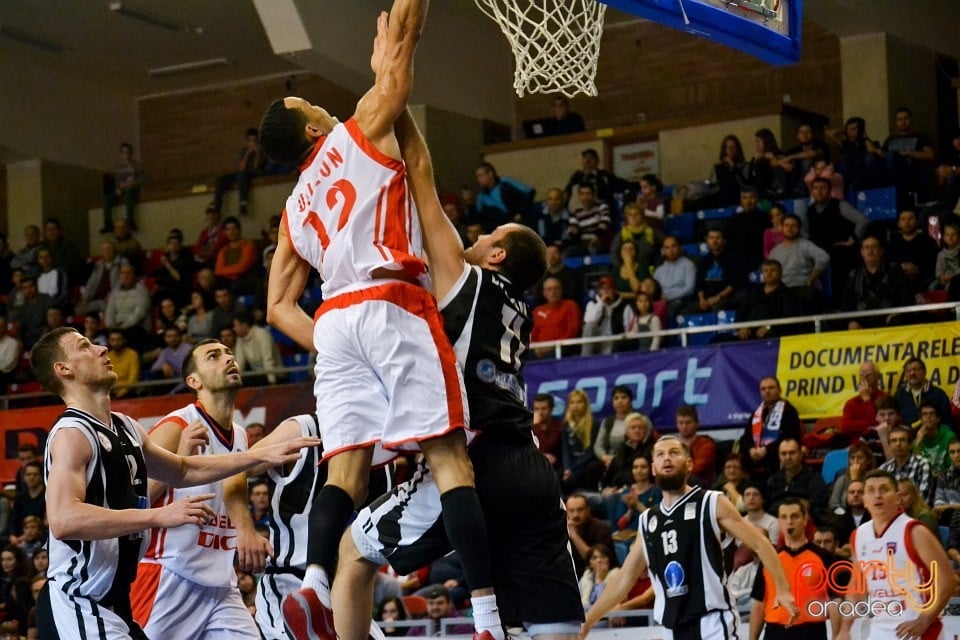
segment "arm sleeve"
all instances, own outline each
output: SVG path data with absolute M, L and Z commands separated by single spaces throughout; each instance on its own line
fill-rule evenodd
M 867 217 L 861 212 L 853 207 L 845 201 L 840 201 L 839 206 L 840 211 L 844 218 L 851 222 L 855 225 L 854 233 L 857 238 L 861 238 L 864 231 L 869 221 Z
M 685 297 L 693 294 L 697 283 L 697 274 L 696 267 L 692 261 L 685 258 L 681 258 L 683 272 L 683 281 L 684 287 L 681 293 L 681 296 Z

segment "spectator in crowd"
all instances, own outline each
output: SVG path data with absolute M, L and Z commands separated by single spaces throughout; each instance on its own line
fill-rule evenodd
M 766 127 L 755 132 L 755 154 L 750 162 L 748 171 L 749 183 L 756 187 L 761 197 L 778 198 L 787 195 L 787 174 L 792 168 L 790 161 L 783 159 L 781 151 L 772 131 Z
M 252 447 L 257 442 L 264 438 L 265 434 L 265 429 L 262 423 L 255 422 L 247 424 L 244 428 L 247 435 L 248 446 Z
M 13 545 L 9 545 L 0 552 L 0 608 L 5 614 L 5 621 L 2 628 L 3 632 L 8 634 L 13 632 L 13 638 L 20 639 L 17 629 L 27 629 L 27 618 L 29 610 L 35 605 L 32 595 L 30 586 L 31 564 L 21 549 Z
M 778 320 L 800 315 L 802 308 L 795 295 L 782 281 L 781 264 L 775 259 L 763 260 L 761 268 L 762 282 L 747 289 L 738 312 L 737 320 L 751 322 L 769 320 Z M 738 329 L 737 336 L 740 340 L 759 339 L 788 335 L 797 331 L 796 327 L 788 325 L 765 325 L 760 327 Z
M 279 349 L 268 329 L 255 325 L 251 311 L 243 310 L 234 317 L 233 324 L 234 331 L 237 337 L 237 343 L 234 353 L 237 365 L 241 372 L 250 371 L 258 375 L 244 376 L 249 385 L 253 385 L 264 380 L 270 384 L 276 384 L 279 375 L 275 373 L 261 373 L 273 371 L 282 367 Z
M 244 145 L 238 153 L 238 163 L 234 172 L 221 175 L 216 179 L 214 199 L 210 206 L 221 212 L 223 199 L 227 190 L 236 185 L 238 190 L 239 204 L 239 215 L 246 215 L 248 211 L 248 200 L 250 185 L 253 178 L 262 174 L 264 159 L 258 140 L 258 131 L 255 127 L 246 130 L 246 140 Z
M 900 508 L 908 515 L 924 524 L 939 540 L 939 533 L 937 519 L 926 500 L 919 493 L 918 488 L 911 478 L 900 478 L 898 482 L 898 498 Z
M 52 253 L 47 247 L 42 247 L 37 253 L 37 260 L 39 271 L 37 278 L 37 287 L 41 294 L 45 294 L 49 296 L 54 307 L 61 309 L 67 308 L 69 291 L 68 277 L 65 271 L 55 265 Z
M 744 473 L 742 458 L 738 452 L 729 453 L 723 463 L 723 470 L 714 483 L 711 489 L 723 492 L 739 511 L 744 512 L 743 498 L 742 494 L 749 477 Z
M 38 447 L 31 443 L 21 443 L 17 449 L 17 459 L 19 466 L 15 478 L 15 493 L 21 493 L 27 490 L 27 485 L 25 480 L 26 468 L 28 464 L 35 462 L 42 464 L 43 460 L 39 453 Z
M 272 526 L 272 521 L 270 488 L 269 481 L 265 480 L 255 480 L 249 484 L 249 507 L 251 518 L 255 527 L 260 526 Z
M 602 462 L 604 468 L 609 467 L 617 450 L 626 439 L 627 417 L 632 411 L 633 394 L 629 387 L 622 385 L 618 385 L 613 388 L 611 395 L 611 403 L 614 413 L 604 418 L 601 422 L 593 444 L 593 451 L 596 458 Z
M 140 190 L 143 180 L 143 173 L 139 162 L 134 159 L 134 151 L 132 145 L 125 142 L 119 146 L 119 160 L 110 174 L 105 174 L 104 179 L 103 210 L 104 224 L 99 233 L 108 233 L 114 230 L 116 226 L 112 216 L 113 207 L 122 202 L 124 206 L 125 218 L 131 225 L 135 225 L 135 213 L 140 194 Z
M 798 197 L 806 196 L 806 191 L 803 181 L 804 176 L 813 169 L 814 165 L 819 162 L 829 163 L 830 159 L 829 149 L 823 141 L 816 138 L 813 128 L 810 124 L 803 123 L 798 126 L 796 134 L 798 144 L 785 151 L 783 160 L 791 162 L 788 178 L 788 185 L 791 196 Z
M 29 515 L 23 518 L 22 527 L 22 541 L 17 545 L 20 549 L 31 562 L 35 552 L 44 546 L 45 543 L 42 517 L 34 515 Z
M 213 319 L 213 314 L 208 310 L 212 303 L 204 294 L 198 291 L 192 291 L 190 299 L 190 306 L 184 309 L 184 315 L 180 318 L 186 318 L 186 340 L 192 344 L 214 336 Z
M 631 330 L 632 333 L 641 334 L 657 333 L 663 329 L 664 325 L 663 320 L 654 312 L 654 304 L 651 295 L 641 290 L 637 294 L 635 302 L 635 311 L 636 315 L 634 324 Z M 641 337 L 629 342 L 635 344 L 638 351 L 656 351 L 660 349 L 662 337 L 658 335 L 654 335 L 647 337 Z
M 31 224 L 24 227 L 24 238 L 25 242 L 24 246 L 11 257 L 9 263 L 12 270 L 20 269 L 24 271 L 25 275 L 35 275 L 39 272 L 37 261 L 37 253 L 41 247 L 41 236 L 39 227 Z
M 928 235 L 920 229 L 916 212 L 911 209 L 905 209 L 899 212 L 897 222 L 897 231 L 891 235 L 887 250 L 887 261 L 899 266 L 911 286 L 911 293 L 915 294 L 928 289 L 934 278 L 938 249 L 937 243 Z
M 611 243 L 611 232 L 612 218 L 609 206 L 604 202 L 596 198 L 593 186 L 589 184 L 584 184 L 579 187 L 577 192 L 580 206 L 574 210 L 568 229 L 568 234 L 570 242 L 566 252 L 567 256 L 581 256 L 602 254 L 608 251 Z
M 607 503 L 607 519 L 615 523 L 621 514 L 615 508 L 622 503 L 619 499 L 619 493 L 625 488 L 629 486 L 633 479 L 632 465 L 636 457 L 646 454 L 648 458 L 652 450 L 652 442 L 647 438 L 647 434 L 653 431 L 653 426 L 648 417 L 638 412 L 630 412 L 625 419 L 626 427 L 623 441 L 614 450 L 614 454 L 606 469 L 602 482 L 604 494 L 610 496 L 614 499 Z M 603 434 L 602 429 L 598 442 Z
M 914 453 L 926 459 L 930 465 L 931 471 L 935 476 L 939 476 L 950 468 L 950 460 L 948 454 L 949 443 L 956 438 L 951 428 L 944 424 L 936 405 L 929 400 L 921 401 L 920 410 L 920 425 L 917 430 L 914 448 Z
M 764 510 L 764 494 L 759 483 L 754 480 L 747 480 L 742 493 L 743 497 L 744 517 L 747 521 L 765 532 L 773 545 L 778 544 L 780 533 L 778 520 Z
M 547 191 L 545 201 L 541 204 L 541 209 L 534 218 L 531 225 L 548 246 L 553 245 L 563 248 L 567 240 L 567 232 L 570 218 L 570 214 L 566 206 L 566 201 L 562 190 L 558 188 L 551 188 Z
M 840 306 L 843 311 L 856 311 L 893 309 L 911 304 L 912 300 L 909 284 L 900 268 L 896 265 L 889 265 L 884 258 L 884 246 L 877 236 L 867 236 L 861 242 L 860 252 L 862 260 L 862 265 L 852 270 L 846 280 Z M 883 326 L 891 323 L 892 315 L 870 316 L 848 321 L 848 329 Z
M 948 454 L 951 466 L 937 479 L 934 503 L 934 511 L 938 518 L 940 523 L 955 528 L 960 524 L 960 440 L 953 439 L 948 446 Z
M 620 232 L 613 235 L 611 246 L 611 261 L 614 269 L 618 269 L 622 263 L 621 248 L 626 244 L 633 243 L 637 249 L 633 261 L 641 266 L 642 278 L 650 275 L 650 268 L 656 260 L 656 250 L 658 243 L 658 234 L 650 224 L 641 206 L 636 203 L 628 203 L 624 208 L 624 224 Z
M 941 190 L 938 209 L 953 212 L 960 200 L 960 129 L 954 128 L 951 140 L 951 145 L 935 172 L 938 185 Z
M 533 403 L 533 432 L 537 440 L 538 448 L 548 461 L 558 472 L 562 471 L 562 464 L 561 443 L 563 436 L 563 424 L 561 420 L 553 417 L 555 403 L 553 395 L 546 393 L 540 393 L 535 396 Z
M 913 114 L 910 108 L 904 106 L 897 109 L 895 116 L 895 125 L 896 131 L 885 140 L 879 153 L 886 161 L 886 166 L 897 188 L 898 200 L 901 204 L 912 204 L 914 200 L 913 194 L 922 199 L 928 194 L 929 184 L 935 159 L 935 153 L 930 139 L 926 134 L 916 131 L 913 124 Z
M 943 289 L 951 289 L 950 284 L 954 277 L 960 273 L 960 225 L 949 221 L 944 226 L 942 238 L 944 247 L 937 253 L 934 272 L 935 279 L 930 286 L 930 290 Z
M 11 283 L 12 269 L 10 265 L 10 261 L 13 256 L 8 241 L 7 234 L 0 231 L 0 293 Z
M 584 312 L 582 336 L 586 338 L 602 336 L 620 336 L 631 330 L 635 323 L 636 315 L 630 302 L 617 291 L 615 279 L 609 275 L 604 275 L 599 279 L 596 297 L 587 302 Z M 585 343 L 581 349 L 581 356 L 589 356 L 598 353 L 606 354 L 637 349 L 634 341 L 617 340 L 600 343 Z
M 851 553 L 850 536 L 856 528 L 862 524 L 871 520 L 870 513 L 866 510 L 864 502 L 864 478 L 849 480 L 846 488 L 844 504 L 842 508 L 842 513 L 835 518 L 835 528 L 841 541 L 845 541 L 838 550 L 839 554 L 849 557 Z M 866 472 L 860 474 L 865 476 Z
M 741 143 L 737 136 L 731 134 L 724 137 L 721 144 L 718 163 L 714 165 L 713 174 L 713 180 L 717 186 L 718 193 L 717 206 L 728 206 L 736 204 L 739 200 L 742 189 L 750 183 L 750 166 L 746 161 Z
M 108 327 L 124 329 L 128 341 L 134 349 L 141 349 L 149 343 L 151 303 L 149 294 L 143 282 L 138 279 L 136 270 L 132 264 L 126 263 L 120 267 L 119 285 L 110 292 L 105 311 L 105 322 Z
M 9 328 L 8 321 L 6 316 L 0 315 L 0 391 L 6 392 L 6 385 L 15 381 L 15 371 L 19 363 L 22 350 L 22 342 L 13 336 L 9 334 Z
M 176 305 L 172 299 L 168 297 L 164 297 L 159 300 L 159 313 L 155 315 L 153 325 L 154 342 L 157 346 L 158 350 L 166 346 L 165 337 L 165 333 L 168 328 L 178 328 L 182 335 L 185 329 L 185 323 L 182 327 L 181 319 Z
M 586 129 L 582 116 L 570 110 L 569 100 L 564 96 L 558 96 L 553 99 L 552 108 L 553 119 L 551 120 L 546 132 L 547 135 L 563 135 L 585 131 Z
M 725 236 L 728 240 L 728 249 L 745 259 L 749 270 L 755 269 L 763 258 L 763 243 L 765 231 L 771 227 L 769 214 L 759 208 L 759 193 L 755 187 L 747 186 L 741 191 L 740 204 L 734 215 L 726 220 L 725 229 Z
M 230 287 L 225 283 L 216 284 L 214 297 L 215 305 L 211 312 L 212 318 L 212 326 L 215 333 L 225 326 L 233 327 L 233 319 L 244 308 L 235 299 Z
M 602 593 L 608 579 L 616 575 L 619 570 L 615 567 L 616 561 L 613 551 L 601 544 L 591 546 L 589 553 L 589 563 L 579 581 L 582 603 L 585 611 L 595 603 Z
M 442 585 L 433 585 L 424 595 L 427 601 L 427 617 L 433 622 L 435 635 L 441 635 L 442 620 L 448 618 L 458 618 L 464 616 L 455 607 L 448 589 Z M 452 635 L 472 633 L 473 629 L 473 624 L 452 624 L 447 626 L 446 633 Z
M 109 330 L 108 337 L 108 347 L 107 356 L 111 363 L 114 372 L 117 376 L 117 382 L 111 392 L 112 398 L 121 398 L 129 395 L 132 390 L 129 385 L 137 383 L 140 379 L 140 360 L 138 352 L 127 345 L 125 333 L 122 329 L 114 327 Z
M 629 530 L 637 531 L 639 527 L 639 516 L 647 509 L 659 504 L 662 499 L 662 491 L 654 484 L 651 468 L 650 452 L 637 454 L 633 459 L 630 470 L 632 483 L 621 491 L 618 497 L 620 502 L 618 510 L 614 515 L 618 530 L 622 531 Z M 649 447 L 644 446 L 648 451 L 652 451 L 652 441 Z M 621 545 L 617 542 L 614 547 L 618 549 Z
M 575 302 L 563 298 L 562 284 L 560 280 L 549 276 L 543 283 L 543 295 L 545 299 L 545 303 L 533 308 L 533 327 L 531 333 L 531 342 L 540 342 L 569 339 L 579 337 L 581 328 L 581 315 L 579 307 Z M 554 348 L 541 348 L 534 351 L 538 357 L 549 357 L 553 352 Z
M 619 259 L 619 265 L 614 272 L 615 280 L 615 289 L 624 299 L 633 300 L 640 289 L 642 281 L 650 276 L 652 269 L 652 263 L 641 261 L 638 257 L 638 245 L 631 240 L 620 244 Z
M 46 294 L 39 292 L 35 277 L 25 274 L 20 281 L 19 290 L 23 297 L 23 304 L 18 308 L 14 308 L 11 319 L 19 324 L 19 337 L 25 350 L 30 350 L 43 333 L 46 327 L 47 311 L 53 307 L 53 300 Z
M 798 298 L 809 311 L 817 311 L 821 300 L 820 287 L 820 278 L 830 265 L 829 253 L 811 241 L 801 236 L 801 222 L 798 216 L 790 214 L 783 217 L 782 228 L 783 240 L 770 251 L 769 259 L 779 261 L 783 271 L 783 282 Z
M 139 270 L 143 266 L 144 258 L 144 251 L 139 241 L 131 234 L 131 227 L 127 220 L 121 219 L 114 222 L 114 234 L 112 238 L 116 245 L 118 253 L 123 260 L 133 265 Z
M 851 439 L 861 438 L 869 427 L 876 424 L 876 401 L 880 398 L 890 395 L 880 387 L 881 377 L 875 363 L 871 361 L 866 361 L 860 366 L 859 371 L 858 394 L 847 400 L 844 405 L 840 430 Z
M 779 444 L 786 438 L 799 440 L 803 432 L 798 411 L 790 402 L 782 398 L 782 389 L 778 379 L 773 376 L 766 376 L 760 380 L 759 391 L 761 402 L 754 412 L 739 441 L 739 447 L 742 457 L 744 468 L 748 476 L 762 485 L 779 468 Z
M 846 202 L 832 197 L 830 181 L 824 178 L 816 178 L 810 185 L 811 200 L 808 204 L 799 206 L 797 212 L 804 219 L 809 239 L 815 244 L 829 254 L 833 271 L 833 291 L 839 291 L 849 270 L 854 267 L 856 241 L 864 235 L 868 222 L 866 216 Z
M 800 443 L 796 438 L 784 437 L 780 441 L 779 448 L 780 470 L 772 474 L 768 480 L 766 496 L 769 500 L 771 510 L 775 511 L 781 501 L 790 497 L 806 499 L 810 504 L 810 513 L 817 524 L 830 522 L 827 510 L 828 493 L 820 472 L 806 465 L 803 459 Z
M 400 636 L 404 636 L 408 634 L 409 629 L 404 627 L 392 627 L 388 623 L 396 621 L 405 621 L 410 617 L 402 599 L 398 596 L 391 596 L 381 601 L 377 607 L 376 618 L 385 636 L 389 637 Z
M 853 482 L 863 481 L 866 473 L 876 468 L 876 461 L 868 444 L 862 441 L 853 443 L 848 449 L 847 466 L 834 480 L 828 505 L 831 512 L 835 514 L 840 513 L 848 506 L 848 489 Z M 862 487 L 861 489 L 861 508 L 862 506 Z
M 468 600 L 470 596 L 462 563 L 458 554 L 454 552 L 436 559 L 430 563 L 422 581 L 427 586 L 415 591 L 414 595 L 426 597 L 435 586 L 440 585 L 447 589 L 451 600 L 456 603 Z
M 25 298 L 21 290 L 21 283 L 26 274 L 23 269 L 14 269 L 11 274 L 11 282 L 12 286 L 7 295 L 7 311 L 12 317 L 25 303 Z
M 607 548 L 611 556 L 614 556 L 611 526 L 608 523 L 593 516 L 587 498 L 581 494 L 575 494 L 568 497 L 566 501 L 567 523 L 575 569 L 578 576 L 582 576 L 589 560 L 593 547 L 599 545 Z
M 716 445 L 713 439 L 706 435 L 698 434 L 699 418 L 696 408 L 690 405 L 683 405 L 675 411 L 675 423 L 679 438 L 688 447 L 692 460 L 691 481 L 707 489 L 714 482 L 716 470 Z
M 663 183 L 653 174 L 644 174 L 639 181 L 640 187 L 640 192 L 637 197 L 637 204 L 641 206 L 646 219 L 652 221 L 654 225 L 662 225 L 665 215 L 665 201 L 663 195 Z
M 579 188 L 585 185 L 591 186 L 597 200 L 606 204 L 612 208 L 615 204 L 615 195 L 636 188 L 636 184 L 618 177 L 609 171 L 599 168 L 599 155 L 595 149 L 590 148 L 581 152 L 581 169 L 573 173 L 566 184 L 565 191 L 568 202 L 579 192 Z
M 194 247 L 194 257 L 197 262 L 211 269 L 215 265 L 219 251 L 227 242 L 221 222 L 220 211 L 214 207 L 208 206 L 205 212 L 205 224 Z
M 165 346 L 160 352 L 156 360 L 151 367 L 150 371 L 156 379 L 173 380 L 177 382 L 171 393 L 186 392 L 186 386 L 181 379 L 181 371 L 183 362 L 193 345 L 183 341 L 182 331 L 177 326 L 167 327 L 164 333 Z
M 259 255 L 253 242 L 242 237 L 240 221 L 234 217 L 228 217 L 223 224 L 223 231 L 227 243 L 218 251 L 214 272 L 218 279 L 229 281 L 233 294 L 240 295 L 249 291 L 253 288 L 253 282 L 257 275 L 257 269 Z
M 912 480 L 925 499 L 932 496 L 933 485 L 930 464 L 922 457 L 913 453 L 913 433 L 910 428 L 903 426 L 896 426 L 890 429 L 888 441 L 890 452 L 890 459 L 879 467 L 883 471 L 891 472 L 897 480 L 908 479 Z
M 563 299 L 574 301 L 578 306 L 584 302 L 584 292 L 583 275 L 580 269 L 573 268 L 566 265 L 559 247 L 547 244 L 546 253 L 547 268 L 542 280 L 536 287 L 534 298 L 534 305 L 543 304 L 546 300 L 543 294 L 543 284 L 549 278 L 554 278 L 560 281 L 562 285 L 562 295 Z
M 36 551 L 33 556 L 33 566 L 36 572 L 37 576 L 43 577 L 45 580 L 46 572 L 49 566 L 49 558 L 47 548 L 42 547 Z M 35 598 L 36 600 L 36 594 L 34 594 Z
M 595 490 L 603 474 L 603 465 L 594 454 L 593 447 L 597 434 L 597 426 L 591 411 L 589 400 L 585 392 L 579 389 L 575 389 L 568 394 L 563 424 L 563 433 L 561 442 L 562 472 L 561 478 L 565 492 L 581 489 Z
M 190 250 L 183 246 L 183 233 L 179 228 L 174 228 L 169 231 L 167 238 L 166 250 L 160 260 L 160 265 L 151 275 L 156 279 L 156 290 L 154 296 L 155 301 L 170 296 L 178 309 L 188 303 L 196 262 Z
M 727 250 L 725 233 L 719 229 L 710 229 L 705 240 L 709 250 L 708 254 L 702 257 L 697 268 L 696 301 L 684 311 L 688 313 L 699 313 L 736 307 L 740 298 L 734 295 L 746 285 L 748 269 L 741 257 Z
M 906 361 L 903 368 L 904 385 L 895 392 L 894 397 L 897 403 L 900 415 L 904 423 L 915 428 L 920 425 L 920 408 L 924 402 L 930 402 L 936 409 L 939 417 L 948 417 L 950 413 L 950 401 L 942 390 L 932 384 L 927 377 L 927 368 L 922 358 L 914 357 Z
M 59 219 L 54 217 L 46 218 L 43 231 L 44 239 L 43 243 L 52 253 L 54 265 L 76 278 L 84 271 L 84 261 L 79 248 L 75 242 L 64 237 Z
M 769 212 L 770 226 L 763 233 L 763 254 L 764 258 L 769 258 L 771 252 L 776 245 L 783 241 L 784 237 L 782 226 L 784 218 L 787 214 L 783 204 L 775 202 L 771 204 Z
M 652 311 L 660 320 L 662 328 L 669 324 L 666 312 L 666 302 L 663 298 L 663 292 L 659 282 L 652 277 L 648 277 L 641 280 L 638 296 L 642 293 L 648 296 L 652 304 Z
M 681 310 L 692 302 L 697 280 L 696 265 L 687 256 L 683 255 L 679 240 L 673 236 L 666 236 L 663 241 L 662 246 L 663 262 L 654 270 L 653 277 L 661 285 L 667 308 L 667 313 L 670 318 L 675 317 Z
M 101 243 L 101 257 L 94 265 L 81 294 L 81 298 L 75 308 L 76 313 L 81 314 L 100 312 L 105 310 L 107 298 L 111 290 L 119 285 L 121 260 L 117 251 L 116 244 L 111 238 Z
M 886 172 L 883 160 L 878 153 L 881 149 L 880 144 L 867 137 L 865 120 L 857 115 L 846 119 L 842 135 L 838 170 L 844 175 L 846 193 L 851 193 L 861 190 L 877 188 L 884 185 L 886 181 Z
M 224 326 L 217 333 L 219 340 L 223 345 L 232 350 L 236 349 L 237 339 L 236 334 L 232 326 Z
M 818 178 L 824 178 L 830 181 L 831 185 L 831 196 L 840 200 L 844 199 L 846 195 L 844 180 L 843 175 L 836 170 L 834 165 L 819 159 L 807 172 L 803 179 L 806 191 L 803 195 L 807 194 L 814 180 Z
M 23 464 L 23 489 L 16 492 L 11 518 L 11 523 L 9 541 L 10 545 L 20 545 L 24 540 L 24 521 L 29 516 L 34 516 L 40 518 L 42 522 L 46 517 L 46 498 L 42 464 L 36 461 Z
M 66 323 L 64 314 L 62 310 L 56 307 L 50 307 L 47 311 L 46 321 L 44 331 L 44 333 L 65 326 Z
M 498 226 L 510 222 L 523 222 L 528 218 L 536 193 L 533 188 L 514 179 L 498 175 L 495 168 L 490 163 L 482 162 L 476 170 L 476 179 L 479 190 L 476 201 L 477 219 L 484 227 L 485 232 L 489 233 Z

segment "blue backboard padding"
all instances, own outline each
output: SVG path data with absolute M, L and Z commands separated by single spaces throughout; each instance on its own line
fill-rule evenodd
M 787 6 L 789 30 L 789 35 L 783 35 L 758 23 L 719 8 L 704 4 L 696 0 L 599 0 L 607 5 L 689 33 L 703 36 L 754 56 L 775 65 L 791 64 L 799 60 L 801 30 L 802 0 L 792 0 Z M 684 21 L 681 1 L 690 23 Z

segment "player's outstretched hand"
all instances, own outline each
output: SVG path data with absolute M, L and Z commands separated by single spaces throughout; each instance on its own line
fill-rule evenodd
M 301 436 L 287 441 L 263 447 L 257 447 L 249 451 L 255 454 L 259 463 L 271 466 L 277 466 L 295 462 L 300 456 L 301 449 L 319 446 L 322 441 L 318 438 Z
M 193 422 L 182 431 L 177 451 L 177 454 L 181 456 L 188 456 L 195 455 L 202 452 L 209 443 L 209 433 L 206 427 L 198 420 Z
M 381 11 L 378 17 L 377 24 L 377 34 L 374 40 L 370 64 L 372 72 L 377 75 L 383 58 L 388 26 L 388 15 L 386 11 Z
M 785 593 L 778 593 L 775 599 L 775 607 L 784 607 L 790 615 L 787 623 L 785 626 L 790 627 L 799 614 L 799 610 L 797 606 L 792 593 L 789 592 Z
M 912 640 L 921 638 L 935 618 L 930 616 L 926 613 L 922 613 L 916 618 L 908 622 L 901 623 L 896 629 L 897 637 L 903 640 Z
M 274 552 L 269 541 L 254 530 L 237 530 L 237 551 L 240 568 L 245 571 L 258 574 L 264 571 L 267 556 L 274 557 Z
M 158 520 L 157 526 L 168 528 L 191 524 L 201 526 L 212 520 L 216 515 L 206 502 L 216 497 L 212 492 L 185 497 L 163 507 L 157 509 Z

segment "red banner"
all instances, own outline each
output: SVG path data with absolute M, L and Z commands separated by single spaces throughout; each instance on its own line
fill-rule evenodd
M 291 416 L 315 411 L 315 402 L 311 383 L 243 389 L 237 395 L 234 421 L 243 426 L 253 423 L 263 423 L 268 431 L 285 419 Z M 17 452 L 19 445 L 27 443 L 37 445 L 42 452 L 50 429 L 64 408 L 62 404 L 35 408 L 0 411 L 0 483 L 13 482 L 18 469 Z M 193 402 L 194 398 L 191 394 L 127 400 L 117 400 L 112 403 L 113 411 L 127 414 L 136 419 L 147 429 L 169 413 Z

